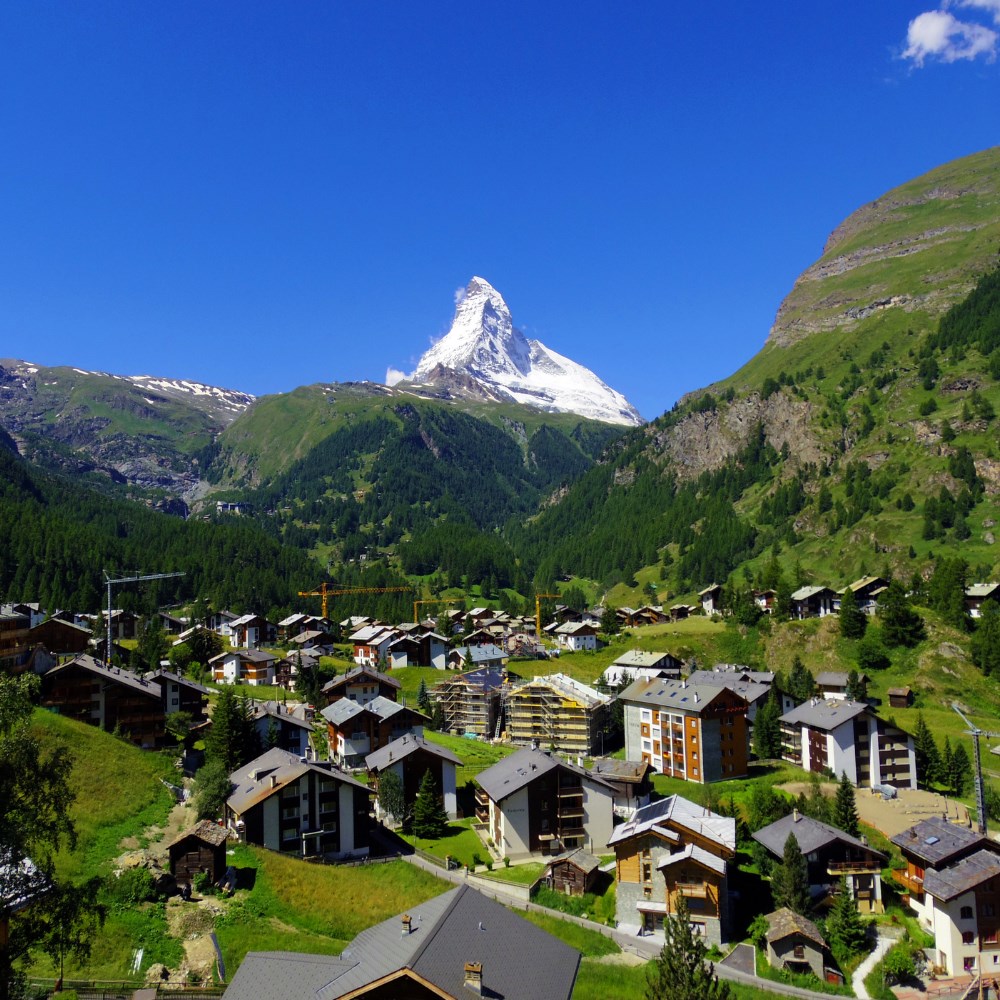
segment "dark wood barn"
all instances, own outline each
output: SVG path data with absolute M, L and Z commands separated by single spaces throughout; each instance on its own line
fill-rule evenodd
M 179 884 L 185 883 L 190 884 L 199 872 L 206 872 L 213 883 L 217 883 L 223 876 L 227 867 L 226 852 L 227 829 L 209 820 L 202 820 L 193 829 L 177 837 L 168 847 L 170 872 Z
M 598 878 L 600 862 L 598 858 L 580 849 L 553 858 L 549 863 L 546 877 L 551 888 L 558 892 L 562 892 L 571 895 L 581 895 L 592 890 Z

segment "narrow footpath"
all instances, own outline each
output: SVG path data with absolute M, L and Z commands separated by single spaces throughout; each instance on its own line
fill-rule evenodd
M 899 933 L 892 935 L 880 931 L 875 947 L 854 972 L 852 979 L 852 987 L 856 996 L 862 1000 L 872 1000 L 864 984 L 865 979 L 875 966 L 898 940 Z

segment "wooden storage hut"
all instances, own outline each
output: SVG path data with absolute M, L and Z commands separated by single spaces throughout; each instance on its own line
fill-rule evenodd
M 170 871 L 178 883 L 193 884 L 194 877 L 201 872 L 207 873 L 213 884 L 219 882 L 227 868 L 226 852 L 227 829 L 209 820 L 203 820 L 192 829 L 181 835 L 168 846 Z
M 890 707 L 897 708 L 906 708 L 913 706 L 914 697 L 911 688 L 907 687 L 894 687 L 888 689 L 887 693 Z
M 549 862 L 546 875 L 549 886 L 556 891 L 572 895 L 580 895 L 593 890 L 599 874 L 600 862 L 598 858 L 582 850 L 578 849 L 555 857 Z

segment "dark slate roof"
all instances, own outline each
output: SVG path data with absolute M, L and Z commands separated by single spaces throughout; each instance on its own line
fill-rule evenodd
M 483 969 L 483 996 L 503 997 L 507 1000 L 570 1000 L 579 965 L 580 953 L 498 903 L 463 885 L 410 909 L 410 932 L 404 934 L 401 914 L 360 933 L 338 958 L 284 953 L 252 953 L 247 956 L 224 994 L 226 1000 L 334 1000 L 406 969 L 451 997 L 473 996 L 464 986 L 465 963 L 480 963 Z
M 905 853 L 921 860 L 925 868 L 939 866 L 959 854 L 972 852 L 979 845 L 986 846 L 992 843 L 987 838 L 968 828 L 956 825 L 941 817 L 935 816 L 921 821 L 891 838 L 892 843 L 901 848 Z
M 569 863 L 581 870 L 585 874 L 589 874 L 598 869 L 601 863 L 599 858 L 580 848 L 561 854 L 548 860 L 546 865 L 550 868 L 556 864 Z
M 810 728 L 828 731 L 835 729 L 844 723 L 869 710 L 869 706 L 865 703 L 844 699 L 821 700 L 813 698 L 796 707 L 781 717 L 780 721 L 784 723 L 803 725 Z
M 993 851 L 982 849 L 943 870 L 929 869 L 925 871 L 923 887 L 927 893 L 940 900 L 947 901 L 972 890 L 985 881 L 1000 876 L 1000 857 Z
M 860 850 L 867 851 L 883 861 L 887 860 L 884 854 L 865 844 L 860 840 L 837 828 L 799 813 L 794 813 L 780 819 L 752 834 L 753 839 L 759 842 L 770 852 L 777 857 L 782 857 L 786 840 L 792 833 L 803 854 L 808 854 L 838 843 L 842 843 Z
M 152 680 L 157 681 L 163 678 L 195 691 L 204 695 L 210 695 L 209 689 L 177 673 L 168 670 L 164 668 L 160 668 L 154 671 L 148 672 L 143 676 L 148 680 Z
M 513 794 L 539 777 L 559 767 L 579 775 L 583 780 L 613 791 L 606 781 L 581 767 L 574 765 L 546 752 L 529 748 L 524 748 L 505 758 L 478 775 L 476 780 L 494 802 L 498 802 Z
M 380 683 L 397 689 L 401 688 L 401 683 L 388 675 L 378 671 L 372 667 L 364 666 L 357 666 L 344 674 L 332 679 L 321 688 L 324 693 L 329 693 L 356 682 L 360 682 L 367 677 Z
M 160 685 L 148 680 L 129 670 L 116 667 L 108 667 L 88 654 L 81 654 L 63 664 L 53 668 L 46 675 L 46 679 L 50 680 L 59 672 L 75 665 L 107 681 L 127 687 L 131 690 L 158 699 L 162 698 Z
M 811 940 L 823 949 L 827 949 L 827 943 L 818 929 L 811 921 L 786 907 L 783 907 L 765 916 L 769 924 L 769 929 L 766 935 L 766 940 L 770 943 L 781 940 L 793 933 L 797 933 Z
M 462 764 L 462 760 L 450 751 L 439 745 L 414 734 L 407 734 L 366 756 L 365 764 L 370 771 L 379 771 L 391 764 L 404 759 L 419 750 L 423 750 L 457 766 Z
M 414 709 L 409 709 L 405 706 L 380 695 L 364 705 L 359 704 L 348 698 L 343 698 L 322 710 L 321 715 L 331 723 L 339 727 L 356 716 L 365 712 L 369 712 L 384 721 L 396 714 L 408 710 L 419 715 L 423 714 Z
M 252 952 L 247 954 L 224 993 L 226 1000 L 313 1000 L 322 989 L 338 976 L 354 967 L 354 962 L 331 956 L 302 954 L 286 952 Z
M 269 750 L 232 774 L 230 779 L 234 789 L 226 804 L 236 813 L 240 814 L 272 795 L 278 793 L 286 785 L 296 780 L 309 770 L 314 770 L 327 777 L 333 777 L 339 782 L 367 791 L 367 786 L 361 784 L 339 769 L 301 760 L 297 754 L 276 747 Z M 271 781 L 272 776 L 275 780 L 273 787 Z
M 306 720 L 297 716 L 285 705 L 277 701 L 270 700 L 262 702 L 252 702 L 252 715 L 255 721 L 271 717 L 312 732 L 313 728 L 312 724 Z

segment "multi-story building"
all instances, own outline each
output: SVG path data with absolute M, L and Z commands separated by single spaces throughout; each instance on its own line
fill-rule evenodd
M 326 707 L 321 714 L 327 722 L 330 753 L 335 760 L 344 766 L 355 767 L 363 766 L 365 757 L 370 753 L 409 733 L 421 736 L 425 725 L 431 720 L 423 713 L 380 696 L 362 705 L 345 698 Z
M 395 702 L 402 685 L 399 681 L 371 666 L 358 666 L 332 679 L 323 686 L 322 693 L 330 705 L 344 698 L 363 705 L 378 697 L 382 697 Z
M 790 835 L 794 837 L 807 862 L 808 879 L 813 899 L 837 891 L 841 876 L 846 878 L 848 890 L 861 913 L 884 913 L 881 885 L 881 870 L 888 860 L 886 856 L 873 848 L 863 839 L 856 838 L 830 825 L 803 815 L 796 808 L 792 813 L 751 834 L 777 861 L 783 860 L 785 843 Z
M 311 750 L 312 724 L 304 715 L 294 708 L 276 701 L 255 702 L 250 705 L 254 727 L 260 746 L 265 747 L 274 746 L 300 756 L 308 756 Z
M 988 975 L 1000 972 L 1000 845 L 983 835 L 939 817 L 931 817 L 890 838 L 900 850 L 906 863 L 905 870 L 894 871 L 894 879 L 905 889 L 903 898 L 916 915 L 921 926 L 935 937 L 934 965 L 947 975 L 954 976 L 964 973 Z
M 0 672 L 20 672 L 26 668 L 29 654 L 28 634 L 30 627 L 30 617 L 24 614 L 14 613 L 0 613 Z
M 245 684 L 251 686 L 273 686 L 275 679 L 277 657 L 272 654 L 257 650 L 238 649 L 221 653 L 211 658 L 209 663 L 213 671 L 213 681 L 218 684 Z
M 273 748 L 230 775 L 234 790 L 226 802 L 226 823 L 243 841 L 273 850 L 308 856 L 323 856 L 335 859 L 367 856 L 369 849 L 369 789 L 326 762 L 304 761 L 296 754 L 277 748 Z
M 608 723 L 611 698 L 563 674 L 553 674 L 526 682 L 510 688 L 506 696 L 508 734 L 514 743 L 525 745 L 536 743 L 569 754 L 590 756 L 603 751 L 603 735 Z
M 89 655 L 81 655 L 53 668 L 42 676 L 42 705 L 63 715 L 111 731 L 118 731 L 141 747 L 154 748 L 162 745 L 165 738 L 165 713 L 161 685 L 125 669 L 105 666 Z
M 350 635 L 349 640 L 353 645 L 353 660 L 360 665 L 377 667 L 386 664 L 389 645 L 402 635 L 394 628 L 378 624 L 366 625 Z
M 723 682 L 698 684 L 665 679 L 637 680 L 618 695 L 624 706 L 626 759 L 648 761 L 658 772 L 686 780 L 703 783 L 742 777 L 747 774 L 748 744 L 747 701 Z
M 493 765 L 477 777 L 476 813 L 478 821 L 486 825 L 489 837 L 500 855 L 516 858 L 537 854 L 558 854 L 578 847 L 600 854 L 612 833 L 614 789 L 609 783 L 583 768 L 568 763 L 552 753 L 525 748 Z
M 145 679 L 154 682 L 160 686 L 165 714 L 185 711 L 191 715 L 193 724 L 201 723 L 207 718 L 206 711 L 209 693 L 207 688 L 181 675 L 163 668 L 144 674 Z
M 451 676 L 432 688 L 432 696 L 440 707 L 444 721 L 443 730 L 463 735 L 469 733 L 488 738 L 495 736 L 500 707 L 504 677 L 501 671 L 489 668 L 476 670 Z
M 782 758 L 808 771 L 833 773 L 836 777 L 846 773 L 851 783 L 861 788 L 887 785 L 916 788 L 916 768 L 913 740 L 910 735 L 877 716 L 867 703 L 843 699 L 820 700 L 813 698 L 781 716 Z
M 405 802 L 409 805 L 415 802 L 424 776 L 429 771 L 433 778 L 446 813 L 451 820 L 458 817 L 456 791 L 456 769 L 463 762 L 457 756 L 438 744 L 429 742 L 422 736 L 408 734 L 368 755 L 365 761 L 369 774 L 369 785 L 377 795 L 379 782 L 382 776 L 388 771 L 394 772 L 400 780 Z M 376 797 L 376 814 L 380 816 L 380 803 Z
M 616 913 L 619 929 L 662 936 L 664 919 L 675 913 L 680 897 L 686 901 L 692 928 L 709 942 L 718 944 L 726 940 L 729 923 L 728 863 L 736 853 L 736 819 L 717 815 L 706 808 L 675 795 L 638 809 L 627 822 L 616 827 L 608 843 L 616 855 Z

